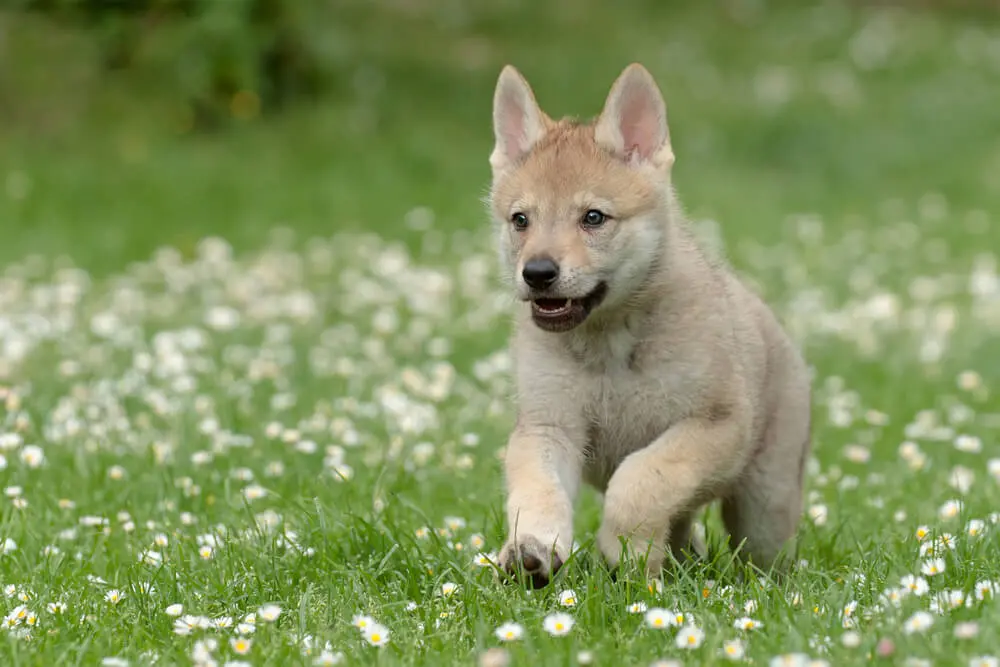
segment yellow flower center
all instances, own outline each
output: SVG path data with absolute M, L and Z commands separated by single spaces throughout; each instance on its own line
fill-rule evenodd
M 697 640 L 697 637 L 693 635 L 689 635 L 687 639 L 688 643 L 691 644 L 695 644 Z
M 556 623 L 555 628 L 558 631 L 562 631 L 564 627 L 565 626 L 561 623 Z
M 376 643 L 380 641 L 381 641 L 381 635 L 378 633 L 373 633 L 371 637 L 372 637 L 372 641 Z

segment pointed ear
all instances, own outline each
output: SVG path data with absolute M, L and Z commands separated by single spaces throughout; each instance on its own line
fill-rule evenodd
M 624 159 L 648 161 L 666 170 L 673 164 L 674 158 L 669 139 L 665 105 L 661 92 L 651 74 L 641 64 L 633 63 L 626 68 L 612 85 L 603 110 L 595 126 L 595 140 Z
M 512 65 L 506 65 L 500 73 L 494 94 L 493 111 L 493 124 L 496 144 L 489 160 L 494 170 L 502 170 L 518 162 L 525 156 L 544 133 L 546 117 L 537 104 L 530 86 L 521 74 Z

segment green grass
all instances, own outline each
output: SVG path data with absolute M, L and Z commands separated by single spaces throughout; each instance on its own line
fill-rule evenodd
M 536 12 L 504 2 L 473 16 L 418 14 L 407 19 L 422 41 L 400 40 L 401 18 L 388 10 L 347 12 L 363 81 L 380 82 L 267 121 L 248 122 L 210 135 L 177 134 L 175 101 L 140 72 L 100 79 L 89 63 L 86 35 L 8 14 L 0 78 L 16 95 L 0 106 L 0 453 L 4 454 L 0 573 L 2 615 L 23 604 L 38 617 L 28 640 L 15 631 L 0 641 L 2 665 L 87 665 L 118 655 L 134 664 L 193 664 L 197 641 L 215 637 L 217 663 L 311 664 L 326 642 L 350 664 L 473 665 L 482 651 L 502 645 L 516 665 L 573 665 L 588 651 L 596 664 L 723 664 L 722 643 L 740 637 L 756 665 L 796 651 L 839 665 L 866 663 L 881 639 L 895 642 L 883 664 L 967 665 L 975 656 L 1000 655 L 1000 601 L 976 599 L 977 582 L 1000 582 L 998 506 L 1000 445 L 1000 289 L 997 285 L 1000 138 L 1000 28 L 992 17 L 778 3 L 767 13 L 715 11 L 695 4 L 664 8 L 559 2 Z M 676 154 L 675 182 L 693 219 L 716 221 L 730 262 L 768 296 L 815 370 L 815 444 L 797 571 L 780 583 L 741 579 L 722 540 L 715 510 L 704 518 L 714 558 L 664 579 L 662 591 L 628 570 L 613 582 L 592 545 L 600 503 L 585 493 L 576 522 L 581 552 L 546 590 L 499 584 L 473 557 L 500 549 L 506 531 L 499 458 L 513 417 L 505 349 L 510 313 L 499 289 L 482 198 L 487 182 L 492 87 L 503 62 L 517 63 L 552 114 L 596 114 L 614 76 L 631 60 L 644 61 L 664 87 Z M 918 526 L 955 537 L 941 574 L 926 577 L 929 593 L 883 604 L 879 596 L 922 570 Z M 699 649 L 676 648 L 677 629 L 650 629 L 631 604 L 682 611 L 705 633 Z M 271 603 L 282 609 L 275 623 L 258 618 L 248 655 L 236 656 L 230 642 L 244 617 Z M 950 589 L 971 602 L 932 616 L 931 628 L 908 635 L 906 622 Z M 169 605 L 208 619 L 232 617 L 232 627 L 177 635 Z M 372 648 L 351 623 L 368 614 L 391 631 L 387 645 Z M 542 619 L 563 610 L 576 621 L 567 637 L 546 634 Z M 525 628 L 521 640 L 503 645 L 493 633 L 509 620 Z M 853 602 L 857 647 L 845 628 L 843 609 Z M 743 615 L 764 623 L 752 632 L 733 628 Z M 959 517 L 940 516 L 953 498 L 964 502 Z M 971 519 L 984 520 L 984 535 L 966 535 Z M 976 637 L 959 639 L 964 622 L 978 623 Z M 563 590 L 575 590 L 576 606 L 560 607 Z M 111 588 L 125 593 L 116 605 L 104 599 Z

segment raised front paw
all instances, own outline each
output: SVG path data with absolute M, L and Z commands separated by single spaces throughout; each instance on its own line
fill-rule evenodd
M 500 566 L 507 572 L 515 576 L 520 576 L 521 572 L 530 579 L 533 588 L 541 588 L 547 585 L 552 577 L 563 566 L 564 558 L 560 553 L 559 545 L 547 544 L 532 536 L 519 536 L 516 541 L 512 540 L 505 545 L 500 554 Z

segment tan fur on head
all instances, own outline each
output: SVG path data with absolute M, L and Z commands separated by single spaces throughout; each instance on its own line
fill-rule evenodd
M 692 516 L 703 504 L 719 498 L 734 547 L 761 567 L 773 564 L 791 547 L 801 508 L 803 464 L 809 450 L 810 387 L 805 363 L 768 307 L 724 266 L 707 258 L 685 225 L 669 179 L 674 162 L 663 99 L 650 73 L 633 63 L 613 83 L 599 117 L 590 122 L 551 119 L 538 107 L 528 82 L 510 65 L 501 72 L 494 97 L 493 181 L 487 204 L 497 229 L 499 253 L 518 304 L 513 342 L 517 393 L 517 422 L 505 452 L 509 538 L 501 556 L 505 568 L 525 567 L 536 584 L 545 581 L 568 557 L 573 535 L 573 506 L 581 483 L 588 483 L 604 493 L 604 516 L 597 542 L 609 563 L 616 566 L 622 555 L 648 555 L 647 568 L 655 573 L 668 555 L 688 548 Z
M 605 311 L 636 293 L 652 266 L 657 248 L 666 242 L 666 225 L 645 226 L 641 235 L 622 235 L 618 229 L 628 221 L 650 216 L 663 219 L 669 217 L 672 204 L 669 173 L 673 160 L 666 124 L 665 105 L 653 79 L 641 65 L 630 65 L 614 84 L 600 116 L 589 123 L 566 119 L 554 121 L 539 109 L 529 84 L 511 65 L 503 68 L 494 97 L 494 130 L 497 141 L 490 159 L 494 175 L 489 207 L 499 226 L 499 246 L 510 280 L 523 269 L 525 262 L 540 256 L 551 256 L 561 268 L 561 276 L 554 292 L 561 297 L 577 298 L 586 295 L 602 280 L 610 286 Z M 579 221 L 592 208 L 611 215 L 612 223 L 600 230 L 582 230 Z M 529 217 L 529 228 L 523 232 L 510 228 L 509 219 L 518 212 Z M 610 265 L 605 261 L 626 252 L 625 246 L 631 247 L 632 262 L 627 265 Z M 522 281 L 519 285 L 518 297 L 525 300 L 531 295 Z

